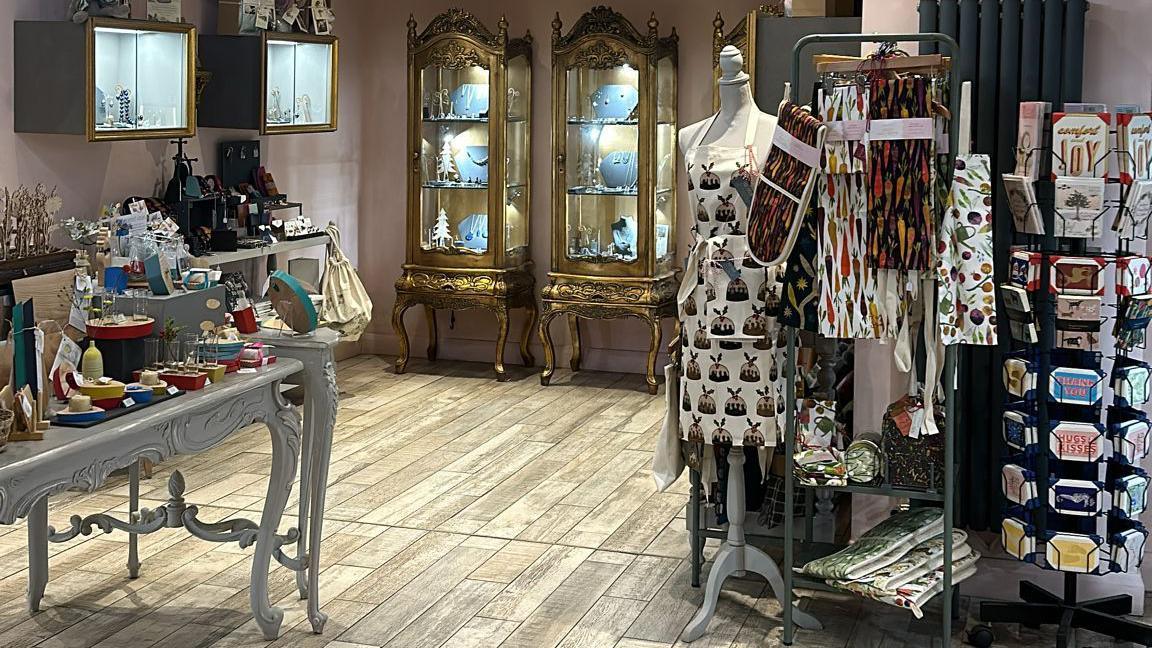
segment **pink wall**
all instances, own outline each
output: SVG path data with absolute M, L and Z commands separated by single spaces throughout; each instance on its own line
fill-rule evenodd
M 403 184 L 406 146 L 405 115 L 406 43 L 404 22 L 412 12 L 421 31 L 435 15 L 453 6 L 465 6 L 493 30 L 502 12 L 508 16 L 510 33 L 517 37 L 529 29 L 535 38 L 533 110 L 532 223 L 531 248 L 537 267 L 537 288 L 544 285 L 550 264 L 550 69 L 551 22 L 558 10 L 566 30 L 594 3 L 590 0 L 471 2 L 439 0 L 401 0 L 365 7 L 365 18 L 384 32 L 369 44 L 370 71 L 364 80 L 365 114 L 364 151 L 360 271 L 376 305 L 376 317 L 365 343 L 366 348 L 394 354 L 396 346 L 390 323 L 395 281 L 399 276 L 403 257 Z M 708 117 L 711 107 L 711 77 L 712 20 L 719 9 L 730 25 L 759 3 L 735 0 L 702 3 L 619 0 L 609 3 L 643 30 L 651 11 L 655 8 L 662 35 L 675 28 L 680 36 L 679 61 L 679 123 L 686 124 Z M 647 327 L 635 319 L 591 324 L 584 330 L 586 368 L 642 372 L 648 345 Z M 455 330 L 447 330 L 447 315 L 441 315 L 441 357 L 491 361 L 496 333 L 493 316 L 483 310 L 458 313 Z M 412 308 L 407 317 L 414 356 L 421 356 L 425 345 L 423 312 Z M 553 337 L 557 344 L 564 344 L 568 337 L 562 324 L 554 323 Z M 687 227 L 680 227 L 680 254 L 687 250 Z M 513 317 L 513 335 L 517 334 L 524 318 L 518 314 Z M 513 344 L 505 357 L 518 362 Z M 665 326 L 665 341 L 671 333 L 671 324 Z
M 171 157 L 176 149 L 164 140 L 112 143 L 88 143 L 82 136 L 21 134 L 13 132 L 12 67 L 12 32 L 14 20 L 57 20 L 66 16 L 66 0 L 8 0 L 0 4 L 0 84 L 0 187 L 41 183 L 57 187 L 64 201 L 63 216 L 94 217 L 103 203 L 120 201 L 129 195 L 150 195 L 162 189 L 172 172 Z M 360 77 L 361 39 L 355 37 L 362 24 L 347 10 L 338 27 L 342 37 L 340 131 L 336 133 L 268 137 L 264 148 L 267 168 L 275 174 L 279 188 L 306 204 L 308 215 L 321 224 L 334 219 L 341 227 L 347 241 L 357 240 L 360 173 Z M 195 169 L 216 173 L 216 143 L 223 140 L 256 138 L 255 132 L 202 129 L 188 148 L 188 155 L 201 158 Z M 183 0 L 185 20 L 196 24 L 202 34 L 216 33 L 216 2 L 209 0 Z M 146 3 L 140 0 L 135 1 L 136 17 L 142 17 Z M 356 255 L 354 243 L 347 252 Z

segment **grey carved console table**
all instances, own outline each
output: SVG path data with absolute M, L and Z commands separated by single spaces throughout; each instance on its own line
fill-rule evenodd
M 318 609 L 317 586 L 320 523 L 335 407 L 335 387 L 330 344 L 317 338 L 296 344 L 297 351 L 278 349 L 279 361 L 252 374 L 232 374 L 216 385 L 88 429 L 51 428 L 43 441 L 12 444 L 0 457 L 0 523 L 11 524 L 24 517 L 28 519 L 29 559 L 29 610 L 37 611 L 48 580 L 48 541 L 63 542 L 98 529 L 107 533 L 116 530 L 130 532 L 128 575 L 135 577 L 140 567 L 136 552 L 136 535 L 166 528 L 184 528 L 199 539 L 255 546 L 249 598 L 256 622 L 268 640 L 277 638 L 284 613 L 269 604 L 267 578 L 271 559 L 297 572 L 301 597 L 309 597 L 308 615 L 314 631 L 321 632 L 326 618 Z M 242 428 L 259 421 L 269 428 L 272 444 L 272 469 L 260 523 L 235 519 L 212 523 L 199 520 L 197 507 L 184 501 L 184 475 L 174 471 L 169 481 L 169 502 L 153 510 L 138 510 L 138 460 L 144 458 L 159 462 L 176 455 L 199 453 L 212 448 Z M 60 531 L 48 526 L 48 496 L 70 489 L 97 490 L 114 470 L 130 468 L 130 519 L 124 522 L 106 515 L 72 516 L 69 527 Z M 301 457 L 301 528 L 277 533 Z M 301 416 L 281 395 L 281 382 L 299 382 L 292 376 L 303 376 L 308 414 L 301 455 Z M 296 543 L 296 557 L 285 555 L 283 547 Z M 310 358 L 308 363 L 289 357 L 296 354 Z M 318 388 L 322 380 L 331 383 L 331 388 Z

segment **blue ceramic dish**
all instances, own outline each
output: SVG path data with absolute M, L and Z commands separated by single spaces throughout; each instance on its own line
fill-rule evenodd
M 138 384 L 130 384 L 125 387 L 125 398 L 131 398 L 136 404 L 143 404 L 151 402 L 153 398 L 153 389 L 147 386 Z
M 483 183 L 488 183 L 488 145 L 467 146 L 457 153 L 454 157 L 462 182 Z
M 481 117 L 489 111 L 489 85 L 483 84 L 466 83 L 459 86 L 451 93 L 452 109 L 453 114 L 461 117 L 476 118 Z
M 597 119 L 617 119 L 621 120 L 628 119 L 638 103 L 638 89 L 631 85 L 613 85 L 602 85 L 594 91 L 590 98 L 592 104 L 594 115 Z
M 615 151 L 605 156 L 598 167 L 606 187 L 621 189 L 634 187 L 638 180 L 638 166 L 637 153 L 633 151 Z
M 86 423 L 99 421 L 104 419 L 106 413 L 104 409 L 98 407 L 94 407 L 90 410 L 85 412 L 76 412 L 60 411 L 55 415 L 58 421 L 63 422 L 76 424 L 77 423 Z
M 464 248 L 485 253 L 488 249 L 488 214 L 475 213 L 461 220 L 457 227 L 459 242 Z

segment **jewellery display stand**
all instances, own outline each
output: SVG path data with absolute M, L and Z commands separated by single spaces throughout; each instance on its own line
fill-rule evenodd
M 1009 552 L 1039 568 L 1064 572 L 1062 595 L 1050 592 L 1029 581 L 1020 581 L 1019 602 L 983 601 L 978 618 L 987 622 L 1057 626 L 1056 648 L 1076 647 L 1076 629 L 1082 628 L 1114 639 L 1152 646 L 1152 627 L 1131 617 L 1133 602 L 1130 594 L 1116 595 L 1085 601 L 1078 598 L 1079 576 L 1137 569 L 1145 540 L 1134 558 L 1125 543 L 1120 549 L 1125 565 L 1116 560 L 1114 540 L 1122 531 L 1145 533 L 1137 519 L 1117 514 L 1118 495 L 1105 496 L 1119 477 L 1141 474 L 1138 464 L 1144 453 L 1135 451 L 1135 461 L 1121 460 L 1124 441 L 1113 434 L 1111 409 L 1124 409 L 1128 404 L 1117 392 L 1109 409 L 1107 436 L 1098 431 L 1072 450 L 1062 447 L 1057 429 L 1072 422 L 1100 430 L 1105 380 L 1100 371 L 1104 356 L 1093 350 L 1070 351 L 1057 344 L 1057 300 L 1061 296 L 1106 295 L 1105 269 L 1115 267 L 1117 287 L 1121 284 L 1121 261 L 1130 255 L 1130 239 L 1120 238 L 1113 254 L 1087 250 L 1087 240 L 1054 236 L 1059 216 L 1054 199 L 1056 183 L 1044 174 L 1037 183 L 1037 200 L 1029 208 L 1038 208 L 1043 216 L 1045 234 L 1028 234 L 1025 249 L 1036 262 L 1036 284 L 1022 286 L 1033 296 L 1037 344 L 1016 343 L 1021 359 L 1032 367 L 1034 397 L 1018 400 L 1009 411 L 1034 419 L 1032 436 L 1026 433 L 1019 444 L 1009 443 L 1009 461 L 1024 467 L 1034 492 L 1022 498 L 1015 492 L 1007 505 L 1004 536 Z M 1100 505 L 1112 499 L 1112 508 L 1072 512 L 1052 506 L 1058 501 L 1059 479 L 1084 484 L 1100 483 L 1086 498 Z M 1101 376 L 1088 390 L 1097 397 L 1092 403 L 1070 404 L 1063 391 L 1051 392 L 1060 385 L 1059 374 L 1072 366 Z M 1099 284 L 1099 291 L 1074 289 L 1055 268 L 1057 258 L 1088 258 L 1097 267 L 1090 280 Z M 1083 562 L 1065 564 L 1054 534 L 1094 543 L 1094 550 L 1083 554 Z M 1108 200 L 1094 222 L 1113 210 L 1127 210 L 1131 186 L 1121 184 L 1119 201 Z M 1017 152 L 1024 157 L 1041 156 L 1064 162 L 1051 148 L 1041 147 Z M 1112 372 L 1129 354 L 1124 348 L 1116 348 Z M 1109 144 L 1105 158 L 1127 155 L 1134 167 L 1135 159 Z M 1149 290 L 1147 285 L 1117 297 L 1122 302 Z M 1008 540 L 1009 526 L 1020 529 L 1014 545 Z M 1146 452 L 1147 438 L 1139 439 Z M 1118 306 L 1117 319 L 1125 317 Z M 1115 176 L 1105 183 L 1117 183 Z
M 552 263 L 548 286 L 543 287 L 543 313 L 538 330 L 546 355 L 540 383 L 549 384 L 556 365 L 549 325 L 557 316 L 567 316 L 571 333 L 573 371 L 581 368 L 580 319 L 638 318 L 648 323 L 651 333 L 646 376 L 649 393 L 657 393 L 656 360 L 661 338 L 660 319 L 675 316 L 676 272 L 675 264 L 677 152 L 676 82 L 678 35 L 659 36 L 655 15 L 648 21 L 646 33 L 639 32 L 623 15 L 600 5 L 581 16 L 566 35 L 558 14 L 552 24 L 553 142 Z
M 260 35 L 207 35 L 199 37 L 201 67 L 212 75 L 204 89 L 198 116 L 199 126 L 208 127 L 257 130 L 263 135 L 336 131 L 338 123 L 338 75 L 339 39 L 334 36 L 261 31 Z
M 395 372 L 404 373 L 410 353 L 403 315 L 412 306 L 423 305 L 429 329 L 428 359 L 437 358 L 436 309 L 460 310 L 479 307 L 495 313 L 499 327 L 494 366 L 498 380 L 507 380 L 503 362 L 511 309 L 524 308 L 528 315 L 520 342 L 520 355 L 526 367 L 535 364 L 528 345 L 537 317 L 532 263 L 529 252 L 531 73 L 531 37 L 509 39 L 508 24 L 502 17 L 495 34 L 468 12 L 455 8 L 437 17 L 418 35 L 414 18 L 408 21 L 409 150 L 406 259 L 399 281 L 392 322 L 401 346 Z

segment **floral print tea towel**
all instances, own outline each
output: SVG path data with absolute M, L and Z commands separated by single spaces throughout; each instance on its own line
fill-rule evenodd
M 997 345 L 997 335 L 994 272 L 991 180 L 989 156 L 981 154 L 957 155 L 952 189 L 940 232 L 937 270 L 939 278 L 938 307 L 941 337 L 943 344 Z

